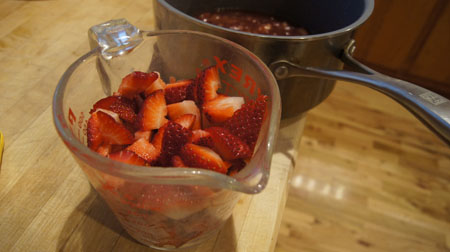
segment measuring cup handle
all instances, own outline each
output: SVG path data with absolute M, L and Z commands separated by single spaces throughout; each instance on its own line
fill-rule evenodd
M 387 76 L 377 72 L 362 64 L 354 59 L 351 54 L 355 47 L 351 42 L 342 55 L 342 61 L 362 72 L 327 70 L 310 67 L 305 67 L 283 60 L 274 62 L 269 66 L 277 79 L 278 80 L 299 76 L 323 78 L 341 80 L 345 80 L 361 84 L 376 90 L 389 96 L 402 105 L 407 109 L 446 143 L 450 147 L 450 101 L 446 98 L 440 95 L 414 84 Z

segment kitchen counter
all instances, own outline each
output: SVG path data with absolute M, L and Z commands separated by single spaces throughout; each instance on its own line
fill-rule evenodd
M 450 242 L 449 208 L 450 150 L 403 109 L 395 105 L 379 94 L 366 95 L 366 88 L 339 88 L 346 83 L 339 82 L 330 99 L 309 113 L 306 121 L 304 116 L 283 121 L 272 164 L 271 177 L 267 188 L 257 196 L 242 195 L 229 221 L 217 236 L 198 247 L 184 251 L 271 251 L 275 248 L 281 251 L 297 251 L 301 248 L 306 251 L 370 251 L 378 243 L 390 240 L 376 232 L 409 221 L 431 232 L 411 232 L 413 238 L 424 234 L 425 244 L 437 244 L 437 249 L 448 249 Z M 51 101 L 53 92 L 61 75 L 72 62 L 89 50 L 86 31 L 92 26 L 112 19 L 123 18 L 143 30 L 151 30 L 154 24 L 151 1 L 145 0 L 69 0 L 65 1 L 0 1 L 0 127 L 6 139 L 0 174 L 0 251 L 153 251 L 137 242 L 127 235 L 99 195 L 94 191 L 57 134 L 52 121 Z M 350 201 L 315 197 L 313 193 L 319 186 L 326 195 L 326 182 L 330 182 L 330 195 Z M 402 228 L 391 232 L 397 238 L 403 238 L 404 245 L 410 238 L 408 230 Z M 400 199 L 404 191 L 412 205 L 403 202 L 399 211 L 394 203 Z M 366 197 L 367 185 L 381 191 L 374 197 Z M 351 210 L 362 206 L 368 207 L 366 215 Z M 349 183 L 353 186 L 337 190 L 342 181 Z M 411 174 L 405 180 L 397 179 L 402 174 Z M 388 180 L 384 184 L 376 180 L 377 176 Z M 304 127 L 306 132 L 299 146 L 300 136 Z M 396 220 L 387 219 L 389 225 L 384 225 L 384 215 Z M 290 194 L 286 211 L 284 211 L 288 190 Z M 410 167 L 417 171 L 413 177 L 410 172 Z M 365 218 L 352 218 L 354 213 Z M 357 227 L 368 232 L 357 232 Z M 352 246 L 339 246 L 346 242 Z
M 92 26 L 112 19 L 125 18 L 142 30 L 150 30 L 154 25 L 151 1 L 90 1 L 4 1 L 0 4 L 0 127 L 5 139 L 5 146 L 0 174 L 0 251 L 135 251 L 148 249 L 128 236 L 105 203 L 93 189 L 65 146 L 59 138 L 53 125 L 51 104 L 53 92 L 61 75 L 70 64 L 89 50 L 87 31 Z M 277 148 L 273 157 L 269 184 L 262 193 L 255 195 L 242 195 L 231 217 L 217 236 L 200 246 L 188 251 L 270 251 L 274 248 L 286 199 L 289 175 L 293 167 L 293 162 L 297 150 L 294 146 L 298 144 L 304 119 L 300 117 L 282 123 Z
M 338 82 L 331 95 L 322 103 L 308 113 L 295 167 L 291 179 L 289 192 L 275 251 L 280 252 L 314 251 L 391 252 L 406 251 L 423 252 L 437 252 L 450 251 L 450 148 L 434 135 L 404 108 L 389 98 L 369 88 L 346 82 Z

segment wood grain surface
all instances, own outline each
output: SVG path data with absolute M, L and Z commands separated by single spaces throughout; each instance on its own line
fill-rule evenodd
M 361 61 L 380 72 L 415 83 L 449 98 L 450 94 L 450 5 L 449 0 L 411 0 L 407 2 L 400 0 L 376 0 L 373 12 L 369 19 L 355 32 L 356 45 L 357 49 L 354 56 Z
M 338 82 L 335 89 L 328 99 L 308 113 L 294 172 L 290 182 L 290 189 L 275 252 L 311 252 L 322 251 L 341 252 L 347 251 L 386 252 L 409 251 L 419 252 L 450 251 L 450 148 L 435 136 L 405 109 L 389 98 L 367 88 L 350 83 Z
M 154 23 L 151 1 L 111 0 L 84 0 L 80 1 L 0 1 L 0 129 L 5 137 L 5 146 L 0 172 L 0 245 L 0 251 L 155 251 L 140 244 L 127 235 L 105 203 L 89 184 L 86 178 L 58 136 L 52 122 L 52 95 L 60 77 L 71 63 L 89 50 L 87 31 L 92 26 L 115 18 L 127 18 L 129 22 L 144 30 L 152 29 Z M 303 117 L 283 123 L 277 148 L 273 158 L 270 181 L 264 192 L 257 195 L 242 195 L 232 215 L 220 233 L 200 246 L 184 251 L 272 251 L 275 245 L 287 194 L 288 177 L 292 168 L 302 127 Z
M 329 98 L 308 114 L 303 137 L 298 147 L 301 130 L 305 121 L 303 117 L 282 122 L 269 185 L 262 193 L 254 196 L 242 195 L 231 217 L 217 236 L 198 247 L 184 251 L 332 251 L 450 251 L 450 150 L 404 109 L 387 98 L 366 88 L 340 82 Z M 124 17 L 141 29 L 148 30 L 153 28 L 153 17 L 151 1 L 143 0 L 64 0 L 60 1 L 0 1 L 0 129 L 5 137 L 5 147 L 0 171 L 0 251 L 155 251 L 138 243 L 128 236 L 98 194 L 94 191 L 53 128 L 51 112 L 52 93 L 60 77 L 69 64 L 88 51 L 87 30 L 93 25 L 112 19 Z M 294 162 L 297 168 L 292 172 Z

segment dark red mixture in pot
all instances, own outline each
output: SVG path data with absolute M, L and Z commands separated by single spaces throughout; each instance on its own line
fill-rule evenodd
M 296 36 L 309 35 L 305 28 L 294 26 L 285 21 L 277 19 L 271 16 L 247 11 L 229 10 L 218 10 L 218 11 L 202 13 L 196 17 L 204 22 L 235 30 L 247 32 L 267 35 L 290 36 Z

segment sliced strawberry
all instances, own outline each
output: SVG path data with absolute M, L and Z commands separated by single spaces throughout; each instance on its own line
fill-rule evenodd
M 103 179 L 104 182 L 103 183 L 102 188 L 105 190 L 112 191 L 110 192 L 116 193 L 118 189 L 122 187 L 125 183 L 125 180 L 119 177 L 118 177 L 104 173 L 98 173 Z
M 111 151 L 111 144 L 104 144 L 100 145 L 97 149 L 96 152 L 105 157 L 107 157 Z
M 224 123 L 224 127 L 228 129 L 231 133 L 245 141 L 253 152 L 254 147 L 258 138 L 260 129 L 265 115 L 267 105 L 267 101 L 268 97 L 266 95 L 262 95 L 255 100 L 250 101 L 246 103 L 238 110 L 233 114 L 233 116 Z
M 138 109 L 136 110 L 139 111 L 142 106 L 144 102 L 144 98 L 140 95 L 135 95 L 133 100 L 137 106 Z
M 176 155 L 172 157 L 171 163 L 173 167 L 187 167 L 182 160 L 180 156 Z
M 167 123 L 160 128 L 159 128 L 157 132 L 154 136 L 152 140 L 152 143 L 157 150 L 161 151 L 162 149 L 162 144 L 165 130 L 167 126 Z
M 166 84 L 161 78 L 159 74 L 160 73 L 156 73 L 158 74 L 158 78 L 146 89 L 145 89 L 144 93 L 146 97 L 152 93 L 157 90 L 164 90 L 166 85 Z
M 216 66 L 212 66 L 205 69 L 197 76 L 196 81 L 196 92 L 197 96 L 196 98 L 197 104 L 202 105 L 205 103 L 214 99 L 218 96 L 217 91 L 220 86 L 220 80 L 218 71 Z
M 181 147 L 180 155 L 185 164 L 186 164 L 190 167 L 193 167 L 207 169 L 226 174 L 228 169 L 229 165 L 228 163 L 223 161 L 219 155 L 212 150 L 207 147 L 205 147 L 189 143 Z
M 109 158 L 117 161 L 129 164 L 138 165 L 142 166 L 146 164 L 145 160 L 141 158 L 133 152 L 128 150 L 123 150 L 118 152 L 112 153 L 109 156 Z
M 165 93 L 165 97 L 167 104 L 170 104 L 180 102 L 186 99 L 193 99 L 192 95 L 192 91 L 194 81 L 192 80 L 183 80 L 170 84 L 166 85 L 165 90 L 164 88 Z M 190 97 L 188 97 L 188 93 Z
M 212 141 L 211 134 L 207 131 L 200 129 L 196 130 L 193 130 L 192 132 L 192 136 L 189 142 L 194 144 L 203 146 L 211 148 L 213 147 L 213 143 Z
M 212 127 L 205 130 L 210 133 L 213 144 L 213 148 L 223 159 L 228 160 L 233 160 L 243 158 L 243 159 L 251 157 L 252 153 L 250 149 L 246 143 L 238 137 L 233 135 L 230 131 L 224 128 L 220 127 Z
M 136 71 L 129 74 L 123 78 L 118 90 L 118 93 L 126 97 L 131 99 L 136 95 L 142 92 L 148 88 L 159 76 L 156 72 L 147 73 Z
M 100 145 L 101 146 L 103 142 L 102 133 L 100 130 L 100 121 L 97 114 L 101 112 L 94 112 L 88 120 L 87 127 L 87 137 L 88 147 L 92 150 L 97 151 Z
M 228 170 L 228 172 L 227 174 L 231 176 L 235 175 L 245 167 L 247 163 L 243 160 L 242 159 L 238 159 L 231 162 L 231 166 Z
M 200 129 L 201 125 L 201 122 L 200 111 L 193 100 L 186 100 L 185 101 L 168 105 L 167 108 L 168 115 L 171 120 L 174 120 L 180 116 L 186 114 L 192 114 L 196 116 L 196 118 L 193 126 L 192 129 Z
M 150 163 L 154 162 L 158 157 L 160 153 L 159 152 L 149 141 L 143 138 L 140 138 L 140 139 L 136 141 L 126 149 L 133 152 L 141 158 Z
M 110 96 L 100 100 L 94 104 L 93 108 L 90 112 L 91 114 L 98 109 L 103 109 L 111 111 L 117 114 L 121 119 L 130 123 L 134 124 L 137 118 L 136 111 L 136 103 L 132 100 L 122 96 Z
M 185 128 L 190 129 L 191 129 L 195 121 L 196 117 L 195 115 L 191 114 L 185 114 L 178 117 L 174 120 L 173 121 L 179 124 Z
M 162 145 L 160 159 L 160 163 L 165 166 L 170 164 L 171 159 L 174 155 L 178 155 L 181 148 L 190 139 L 192 134 L 190 130 L 184 127 L 179 124 L 172 121 L 169 121 L 166 125 L 162 141 Z
M 88 143 L 88 147 L 95 151 L 102 144 L 119 144 L 117 145 L 131 144 L 134 139 L 133 134 L 122 124 L 115 121 L 112 117 L 102 111 L 98 111 L 93 113 L 88 121 L 87 133 Z
M 136 131 L 134 134 L 135 140 L 141 139 L 142 138 L 148 141 L 150 140 L 152 135 L 152 131 Z
M 111 149 L 109 153 L 113 153 L 118 152 L 123 150 L 128 146 L 126 145 L 111 145 Z
M 131 100 L 127 99 L 123 97 L 119 99 L 121 101 L 111 105 L 109 109 L 113 112 L 117 113 L 121 119 L 131 124 L 135 123 L 137 119 L 136 108 L 136 104 Z
M 230 97 L 223 95 L 219 95 L 216 98 L 203 104 L 202 108 L 208 120 L 213 123 L 221 123 L 225 121 L 233 116 L 234 112 L 241 108 L 244 103 L 244 98 L 240 97 Z
M 168 121 L 165 117 L 167 114 L 167 108 L 166 103 L 164 97 L 164 90 L 157 90 L 148 96 L 145 100 L 140 110 L 139 115 L 141 130 L 146 131 L 160 128 L 163 125 Z

